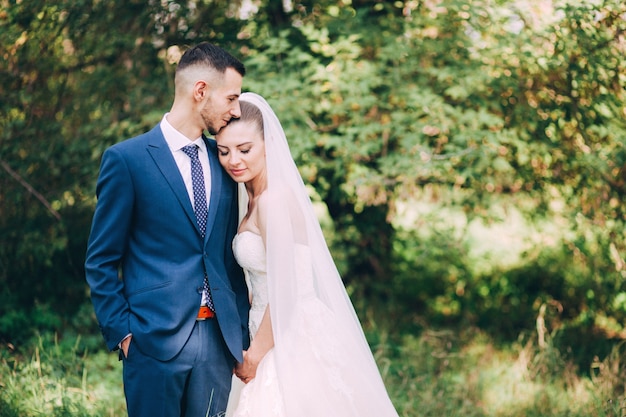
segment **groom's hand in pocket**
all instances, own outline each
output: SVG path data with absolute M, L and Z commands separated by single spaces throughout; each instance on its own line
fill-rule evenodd
M 131 340 L 132 339 L 132 335 L 128 335 L 125 339 L 123 339 L 121 343 L 120 342 L 119 347 L 122 352 L 124 356 L 124 358 L 128 358 L 128 352 Z

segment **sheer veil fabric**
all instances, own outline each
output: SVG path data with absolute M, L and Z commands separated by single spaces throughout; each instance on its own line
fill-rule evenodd
M 274 356 L 277 384 L 282 397 L 284 414 L 290 416 L 392 417 L 398 415 L 390 400 L 358 319 L 328 248 L 305 186 L 293 159 L 281 124 L 266 100 L 254 93 L 243 93 L 239 99 L 257 106 L 263 114 L 268 202 L 265 242 L 268 294 L 274 340 Z

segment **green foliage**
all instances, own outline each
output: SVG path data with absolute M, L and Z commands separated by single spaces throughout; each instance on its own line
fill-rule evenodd
M 605 359 L 594 364 L 597 370 L 593 377 L 579 376 L 575 367 L 558 348 L 550 344 L 540 348 L 532 335 L 511 344 L 500 345 L 472 326 L 459 331 L 428 329 L 419 336 L 406 334 L 397 344 L 392 343 L 380 333 L 376 335 L 383 341 L 373 345 L 390 395 L 401 416 L 454 416 L 535 417 L 544 416 L 615 417 L 622 416 L 626 398 L 622 378 L 624 354 L 623 345 L 615 347 Z
M 583 245 L 576 246 L 567 239 L 559 240 L 559 236 L 529 232 L 524 236 L 518 236 L 519 240 L 544 239 L 548 236 L 555 241 L 550 245 L 537 246 L 530 244 L 529 249 L 521 251 L 518 260 L 513 259 L 507 263 L 497 259 L 482 259 L 484 251 L 494 251 L 492 246 L 476 253 L 471 250 L 477 239 L 493 239 L 493 234 L 462 231 L 452 226 L 460 215 L 446 210 L 440 217 L 419 215 L 418 232 L 398 232 L 400 239 L 394 246 L 394 286 L 391 293 L 392 303 L 377 305 L 377 309 L 385 309 L 391 313 L 390 327 L 402 332 L 415 331 L 415 324 L 419 322 L 418 330 L 431 325 L 475 326 L 483 329 L 496 339 L 513 341 L 525 329 L 535 329 L 540 319 L 548 324 L 545 333 L 553 336 L 556 348 L 568 353 L 567 359 L 572 361 L 581 372 L 586 372 L 595 357 L 604 357 L 617 340 L 623 339 L 622 304 L 615 302 L 609 307 L 609 300 L 621 299 L 619 289 L 623 286 L 608 258 L 584 253 L 591 249 Z M 485 262 L 491 266 L 486 269 L 479 267 Z M 617 288 L 613 286 L 614 281 L 620 283 Z
M 469 259 L 467 246 L 455 236 L 456 232 L 449 226 L 438 227 L 432 226 L 421 230 L 419 234 L 410 232 L 399 234 L 400 238 L 394 245 L 395 263 L 393 286 L 393 292 L 398 323 L 409 322 L 416 316 L 428 318 L 428 322 L 439 326 L 447 324 L 457 324 L 475 314 L 476 310 L 466 305 L 466 286 L 472 281 L 473 273 L 471 269 L 466 263 Z
M 142 19 L 135 17 L 136 6 L 129 4 L 119 9 L 108 9 L 110 3 L 64 2 L 52 4 L 31 1 L 15 4 L 5 9 L 0 21 L 3 62 L 0 67 L 3 77 L 0 93 L 3 97 L 0 142 L 0 161 L 2 168 L 0 178 L 0 237 L 0 281 L 4 290 L 1 299 L 0 315 L 4 317 L 14 314 L 34 326 L 40 325 L 41 309 L 51 308 L 65 316 L 73 314 L 86 297 L 82 268 L 83 257 L 93 204 L 92 189 L 100 153 L 106 144 L 117 140 L 111 133 L 111 118 L 118 118 L 126 102 L 125 85 L 133 81 L 123 64 L 134 50 L 141 57 L 142 47 L 129 38 L 103 38 L 98 35 L 114 25 L 131 32 L 142 26 Z M 20 340 L 29 327 L 11 328 L 5 320 L 0 331 L 0 339 Z
M 223 14 L 224 8 L 207 7 L 191 11 L 186 7 L 164 11 L 160 3 L 71 1 L 51 2 L 31 0 L 3 5 L 0 15 L 0 95 L 4 98 L 0 102 L 0 284 L 0 339 L 18 343 L 29 337 L 36 328 L 43 330 L 64 327 L 87 298 L 83 269 L 85 248 L 95 199 L 94 192 L 100 157 L 104 149 L 114 143 L 143 132 L 157 122 L 170 104 L 173 66 L 166 60 L 170 37 L 183 45 L 197 36 L 209 39 L 218 36 L 196 32 L 203 27 L 203 19 Z M 235 20 L 220 18 L 221 25 L 227 29 Z M 41 314 L 41 309 L 52 312 L 52 321 Z M 228 37 L 219 36 L 224 43 Z
M 541 303 L 554 301 L 564 306 L 563 320 L 577 320 L 583 314 L 591 314 L 596 330 L 607 337 L 623 337 L 623 289 L 625 241 L 621 196 L 625 194 L 623 177 L 625 125 L 624 3 L 615 0 L 600 2 L 556 2 L 554 8 L 502 6 L 489 2 L 442 1 L 435 6 L 421 3 L 385 5 L 367 3 L 339 12 L 331 7 L 283 31 L 281 48 L 271 49 L 277 40 L 251 30 L 249 38 L 260 44 L 264 56 L 250 55 L 251 78 L 249 87 L 268 96 L 283 120 L 303 175 L 327 206 L 339 238 L 335 250 L 347 256 L 346 279 L 374 291 L 383 305 L 396 298 L 405 309 L 423 314 L 430 320 L 465 320 L 513 337 L 522 329 L 532 327 Z M 479 216 L 490 220 L 490 206 L 516 204 L 532 223 L 556 218 L 563 222 L 562 242 L 552 248 L 541 246 L 525 254 L 520 265 L 490 268 L 485 275 L 472 273 L 471 260 L 453 228 L 419 238 L 392 225 L 398 204 L 411 203 L 419 190 L 433 186 L 439 189 L 440 204 L 463 208 L 469 220 Z M 289 49 L 288 39 L 306 39 Z
M 93 330 L 93 316 L 84 309 L 87 296 L 82 267 L 100 155 L 107 146 L 148 129 L 167 111 L 172 96 L 173 54 L 177 48 L 203 40 L 215 41 L 241 57 L 249 70 L 243 88 L 264 94 L 281 118 L 295 158 L 316 202 L 326 207 L 332 224 L 327 228 L 332 250 L 354 298 L 378 306 L 412 329 L 430 324 L 474 324 L 509 339 L 534 326 L 542 305 L 561 305 L 559 330 L 580 325 L 602 339 L 625 339 L 626 297 L 626 242 L 623 197 L 626 193 L 625 5 L 620 0 L 539 2 L 442 0 L 437 2 L 299 1 L 288 11 L 280 1 L 263 2 L 246 16 L 237 15 L 242 2 L 49 2 L 33 0 L 3 3 L 0 18 L 0 245 L 0 339 L 16 343 L 26 340 L 35 328 Z M 551 244 L 539 242 L 512 265 L 473 256 L 467 224 L 477 219 L 497 223 L 494 207 L 514 206 L 523 213 L 529 227 L 557 221 L 561 231 Z M 425 202 L 463 216 L 463 226 L 444 218 L 426 218 L 410 225 L 411 210 L 400 210 Z M 580 348 L 589 363 L 593 352 Z

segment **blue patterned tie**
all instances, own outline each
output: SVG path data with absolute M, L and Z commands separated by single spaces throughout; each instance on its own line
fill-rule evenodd
M 191 172 L 194 202 L 194 209 L 201 234 L 204 238 L 206 230 L 207 214 L 208 214 L 207 207 L 206 191 L 202 167 L 198 155 L 198 146 L 193 144 L 182 147 L 182 151 L 190 157 L 191 161 Z
M 182 151 L 190 157 L 191 161 L 191 172 L 194 201 L 194 210 L 202 237 L 204 237 L 206 232 L 207 214 L 208 216 L 206 191 L 202 167 L 198 155 L 198 146 L 193 144 L 182 147 Z M 208 283 L 208 279 L 205 272 L 203 287 L 203 291 L 206 295 L 206 305 L 212 310 L 214 310 L 213 303 Z

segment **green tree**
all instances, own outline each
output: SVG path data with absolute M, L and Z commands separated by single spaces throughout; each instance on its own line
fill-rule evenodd
M 522 280 L 473 276 L 463 303 L 479 311 L 457 311 L 468 316 L 486 311 L 479 305 L 489 301 L 494 308 L 522 314 L 515 302 L 531 305 L 514 323 L 532 325 L 535 303 L 555 298 L 569 305 L 568 318 L 574 319 L 590 306 L 598 316 L 624 317 L 623 292 L 624 215 L 620 197 L 624 192 L 624 6 L 620 1 L 588 2 L 556 2 L 545 10 L 528 2 L 527 9 L 515 7 L 521 2 L 457 1 L 436 2 L 355 2 L 340 8 L 336 2 L 291 15 L 292 21 L 275 36 L 255 20 L 242 31 L 252 48 L 247 61 L 253 74 L 263 74 L 247 85 L 268 96 L 283 120 L 305 179 L 312 184 L 334 220 L 347 280 L 383 295 L 410 293 L 427 305 L 433 298 L 451 306 L 459 302 L 456 283 L 459 267 L 467 275 L 467 266 L 459 263 L 447 273 L 436 266 L 423 274 L 442 274 L 438 285 L 424 275 L 401 279 L 417 269 L 418 249 L 405 251 L 410 266 L 399 266 L 394 242 L 411 245 L 392 223 L 399 203 L 410 202 L 418 191 L 428 188 L 452 206 L 463 208 L 469 217 L 489 217 L 491 205 L 513 205 L 524 210 L 531 222 L 557 217 L 566 219 L 565 227 L 574 231 L 574 238 L 564 242 L 564 252 L 557 256 L 572 258 L 561 266 L 577 269 L 557 272 L 555 277 L 571 291 L 558 291 L 548 282 L 529 287 Z M 538 279 L 550 265 L 536 253 L 527 254 Z M 389 286 L 393 280 L 404 282 L 408 287 Z
M 104 149 L 114 143 L 144 131 L 156 123 L 170 104 L 173 68 L 168 57 L 168 48 L 172 45 L 186 46 L 200 39 L 226 43 L 235 38 L 237 19 L 227 17 L 228 1 L 218 5 L 200 4 L 195 8 L 190 4 L 130 1 L 62 1 L 54 2 L 29 0 L 20 2 L 3 2 L 0 16 L 0 200 L 0 339 L 20 340 L 35 327 L 59 328 L 59 318 L 68 318 L 85 302 L 87 294 L 83 271 L 85 247 L 95 200 L 94 192 L 100 157 Z M 206 26 L 206 20 L 219 23 L 223 33 Z

